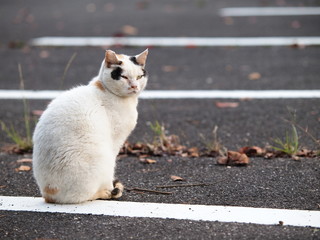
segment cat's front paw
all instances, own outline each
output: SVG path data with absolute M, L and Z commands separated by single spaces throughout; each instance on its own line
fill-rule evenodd
M 123 184 L 120 181 L 116 180 L 113 183 L 114 188 L 111 192 L 111 198 L 113 199 L 117 199 L 121 197 L 123 192 L 124 188 Z

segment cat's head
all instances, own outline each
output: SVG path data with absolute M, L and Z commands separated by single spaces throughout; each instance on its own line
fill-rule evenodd
M 102 67 L 102 76 L 100 76 L 104 86 L 110 91 L 115 94 L 122 97 L 127 97 L 139 94 L 145 87 L 147 82 L 147 73 L 145 69 L 145 66 L 148 53 L 148 49 L 143 52 L 135 56 L 129 56 L 121 54 L 117 54 L 111 50 L 107 50 L 105 54 L 105 58 Z

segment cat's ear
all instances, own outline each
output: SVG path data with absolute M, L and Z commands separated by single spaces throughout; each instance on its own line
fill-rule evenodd
M 145 66 L 148 53 L 148 49 L 146 49 L 146 50 L 139 54 L 135 56 L 136 58 L 137 63 L 142 66 Z
M 106 50 L 105 57 L 105 62 L 107 67 L 110 68 L 112 64 L 113 65 L 121 65 L 122 63 L 123 62 L 119 60 L 116 53 L 114 51 L 110 50 Z

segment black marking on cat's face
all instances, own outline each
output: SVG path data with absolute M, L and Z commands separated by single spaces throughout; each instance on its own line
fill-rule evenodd
M 122 68 L 118 67 L 114 69 L 111 73 L 111 75 L 112 79 L 116 80 L 120 80 L 121 76 L 123 71 Z
M 146 70 L 142 68 L 143 74 L 142 76 L 144 77 L 148 75 L 147 71 Z
M 130 59 L 135 65 L 142 66 L 142 65 L 138 63 L 136 57 L 132 56 L 134 57 L 130 57 Z

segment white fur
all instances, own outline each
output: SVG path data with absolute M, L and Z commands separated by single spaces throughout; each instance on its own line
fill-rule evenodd
M 33 167 L 34 175 L 43 197 L 57 203 L 77 203 L 98 198 L 110 198 L 110 192 L 114 189 L 113 182 L 116 157 L 124 142 L 136 125 L 138 115 L 137 111 L 138 95 L 144 88 L 147 81 L 147 77 L 135 81 L 136 76 L 141 74 L 141 67 L 132 63 L 127 56 L 121 55 L 123 63 L 121 66 L 130 79 L 131 83 L 126 79 L 114 80 L 109 76 L 115 66 L 108 68 L 103 60 L 99 74 L 88 85 L 77 87 L 65 92 L 51 102 L 41 117 L 36 127 L 33 138 L 34 145 L 33 160 Z M 96 86 L 96 81 L 102 81 L 102 85 L 107 89 L 103 90 Z M 128 84 L 136 84 L 137 88 L 134 93 Z M 96 194 L 100 191 L 106 191 L 106 197 Z M 50 194 L 46 189 L 56 190 Z

